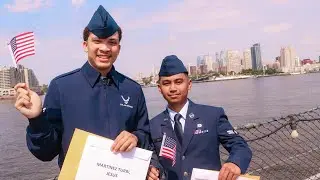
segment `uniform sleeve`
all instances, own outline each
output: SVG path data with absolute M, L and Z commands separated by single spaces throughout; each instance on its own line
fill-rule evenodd
M 53 80 L 50 85 L 44 101 L 43 110 L 41 114 L 37 117 L 29 120 L 29 124 L 27 128 L 26 139 L 28 148 L 33 155 L 37 158 L 43 161 L 50 161 L 58 155 L 60 151 L 61 146 L 62 130 L 61 109 L 60 104 L 60 94 L 55 80 Z
M 132 133 L 137 136 L 138 140 L 138 147 L 144 148 L 144 147 L 148 146 L 148 142 L 150 137 L 150 129 L 148 115 L 145 99 L 144 94 L 141 88 L 140 87 L 139 99 L 138 103 L 138 107 L 137 112 L 135 117 L 137 124 L 137 130 Z
M 220 116 L 218 121 L 217 130 L 220 142 L 223 146 L 229 153 L 229 157 L 226 162 L 231 162 L 235 164 L 241 169 L 241 173 L 244 174 L 249 166 L 252 156 L 252 152 L 246 142 L 233 128 L 224 112 L 224 111 L 221 107 L 220 112 Z

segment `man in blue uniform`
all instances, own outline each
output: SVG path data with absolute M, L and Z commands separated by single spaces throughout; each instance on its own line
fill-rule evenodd
M 159 80 L 158 89 L 168 103 L 167 108 L 161 113 L 155 117 L 150 122 L 150 131 L 154 146 L 153 149 L 159 156 L 157 161 L 153 161 L 149 171 L 147 179 L 159 179 L 159 175 L 170 180 L 190 180 L 193 168 L 207 169 L 212 170 L 219 170 L 219 180 L 235 180 L 241 173 L 245 173 L 251 160 L 252 153 L 246 142 L 233 128 L 228 120 L 223 108 L 197 104 L 188 99 L 188 91 L 191 90 L 192 83 L 188 76 L 188 72 L 182 62 L 176 55 L 164 57 L 159 74 Z M 229 153 L 229 159 L 221 166 L 219 150 L 219 144 L 223 145 Z M 164 173 L 160 173 L 164 167 Z
M 70 72 L 58 76 L 51 81 L 44 102 L 43 107 L 40 97 L 23 83 L 17 84 L 15 88 L 17 92 L 17 98 L 15 106 L 29 121 L 26 137 L 28 148 L 34 156 L 43 161 L 49 161 L 59 155 L 58 164 L 61 169 L 65 156 L 75 128 L 77 128 L 115 140 L 112 149 L 115 152 L 129 151 L 137 146 L 143 147 L 145 142 L 149 139 L 149 123 L 145 99 L 141 86 L 132 80 L 116 71 L 113 65 L 120 51 L 120 42 L 122 35 L 122 31 L 110 14 L 100 5 L 93 15 L 83 33 L 84 42 L 83 47 L 88 56 L 88 61 L 80 68 Z

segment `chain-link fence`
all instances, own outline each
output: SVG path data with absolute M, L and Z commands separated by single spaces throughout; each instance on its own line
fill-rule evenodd
M 320 179 L 320 107 L 301 113 L 289 115 L 287 117 L 283 117 L 271 120 L 271 121 L 258 124 L 251 124 L 236 128 L 237 132 L 245 139 L 246 139 L 253 153 L 252 160 L 247 172 L 250 174 L 260 176 L 262 180 L 280 180 L 284 179 L 293 180 L 313 180 Z M 226 159 L 228 154 L 222 147 L 221 149 L 222 161 Z

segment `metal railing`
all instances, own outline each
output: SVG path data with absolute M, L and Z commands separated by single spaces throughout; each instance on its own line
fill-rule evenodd
M 250 174 L 260 176 L 262 180 L 280 180 L 284 179 L 293 180 L 311 180 L 320 179 L 320 107 L 318 107 L 302 113 L 289 115 L 285 117 L 275 118 L 267 122 L 256 124 L 250 124 L 240 127 L 234 129 L 247 141 L 253 153 L 253 156 L 249 167 L 247 171 Z M 222 162 L 226 160 L 228 155 L 227 151 L 222 147 L 220 147 Z

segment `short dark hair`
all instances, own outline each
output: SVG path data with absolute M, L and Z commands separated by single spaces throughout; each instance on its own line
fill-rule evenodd
M 185 72 L 182 74 L 185 74 L 188 79 L 190 79 L 188 73 L 189 72 Z M 158 79 L 157 83 L 160 84 L 161 76 L 158 75 Z
M 87 41 L 90 33 L 89 29 L 86 27 L 85 29 L 84 27 L 83 34 L 83 40 L 86 41 Z M 121 41 L 122 37 L 122 30 L 119 26 L 119 29 L 117 31 L 119 35 L 119 43 Z

